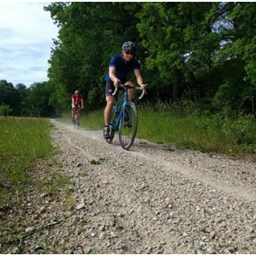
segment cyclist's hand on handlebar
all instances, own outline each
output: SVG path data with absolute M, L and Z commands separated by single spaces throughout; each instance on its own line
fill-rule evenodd
M 140 89 L 142 90 L 142 94 L 140 95 L 139 100 L 141 100 L 147 92 L 148 86 L 147 84 L 141 83 L 142 84 L 138 84 L 140 85 Z
M 115 87 L 118 87 L 121 82 L 117 77 L 113 82 Z
M 145 91 L 147 90 L 148 86 L 148 85 L 143 83 L 141 84 L 140 85 L 141 89 Z

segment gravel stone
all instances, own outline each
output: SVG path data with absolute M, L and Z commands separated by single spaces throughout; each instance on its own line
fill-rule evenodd
M 55 168 L 69 177 L 71 184 L 67 190 L 74 195 L 74 207 L 65 208 L 66 201 L 60 202 L 58 207 L 53 207 L 59 203 L 54 202 L 48 194 L 42 194 L 37 196 L 43 203 L 30 213 L 31 223 L 27 227 L 26 232 L 35 230 L 50 223 L 58 223 L 24 238 L 25 249 L 24 253 L 84 254 L 89 253 L 110 254 L 120 253 L 135 254 L 157 253 L 172 254 L 194 253 L 207 254 L 251 254 L 256 252 L 256 165 L 253 161 L 231 158 L 224 155 L 214 154 L 209 155 L 198 151 L 171 149 L 165 145 L 158 145 L 137 138 L 129 151 L 123 150 L 119 144 L 117 133 L 112 144 L 106 143 L 102 135 L 102 131 L 90 131 L 82 128 L 76 129 L 71 125 L 59 123 L 55 120 L 51 120 L 54 127 L 51 136 L 54 147 L 59 149 L 54 157 L 54 164 L 48 168 Z M 9 253 L 14 253 L 18 250 L 14 246 Z M 91 164 L 92 160 L 100 164 Z

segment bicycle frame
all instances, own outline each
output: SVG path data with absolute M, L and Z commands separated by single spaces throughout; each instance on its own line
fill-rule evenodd
M 124 92 L 122 97 L 123 97 L 122 101 L 121 106 L 118 103 L 118 95 L 116 96 L 115 103 L 113 108 L 113 112 L 114 112 L 116 116 L 115 115 L 114 123 L 112 125 L 112 131 L 116 132 L 117 131 L 119 130 L 119 126 L 122 118 L 125 107 L 128 102 L 128 88 L 124 87 Z
M 134 87 L 127 85 L 120 84 L 119 88 L 123 88 L 124 92 L 120 101 L 119 102 L 117 91 L 118 93 L 118 88 L 115 88 L 115 90 L 112 95 L 116 96 L 114 105 L 113 110 L 114 114 L 113 117 L 112 122 L 109 126 L 110 130 L 110 137 L 105 140 L 110 144 L 114 138 L 115 132 L 119 131 L 119 141 L 122 147 L 126 150 L 130 148 L 133 143 L 136 136 L 137 131 L 138 117 L 136 105 L 132 102 L 128 101 L 128 89 L 142 89 L 139 87 Z M 144 90 L 139 98 L 140 100 L 144 95 L 146 90 Z M 128 110 L 130 108 L 131 112 Z
M 80 117 L 81 108 L 77 107 L 75 107 L 74 111 L 73 115 L 74 113 L 74 126 L 78 128 L 80 124 L 79 125 Z

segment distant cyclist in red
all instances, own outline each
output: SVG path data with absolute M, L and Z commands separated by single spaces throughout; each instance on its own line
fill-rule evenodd
M 84 102 L 82 94 L 81 96 L 79 90 L 76 90 L 72 96 L 71 97 L 72 103 L 71 107 L 72 105 L 72 121 L 74 121 L 74 117 L 76 113 L 76 110 L 78 115 L 80 115 L 81 110 L 84 108 Z

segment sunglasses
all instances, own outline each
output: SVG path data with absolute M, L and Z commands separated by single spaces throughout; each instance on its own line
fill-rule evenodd
M 125 51 L 125 54 L 130 55 L 135 55 L 129 51 Z

